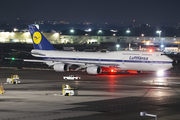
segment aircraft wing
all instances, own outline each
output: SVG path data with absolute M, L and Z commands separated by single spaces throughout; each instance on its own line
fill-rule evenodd
M 28 62 L 50 62 L 48 61 L 43 60 L 39 60 L 27 59 L 23 59 L 23 61 Z
M 71 65 L 77 65 L 82 66 L 80 65 L 85 66 L 94 66 L 95 65 L 103 67 L 119 67 L 119 64 L 109 64 L 99 63 L 95 63 L 91 62 L 93 63 L 89 62 L 78 62 L 80 61 L 77 62 L 65 60 L 51 60 L 53 59 L 40 60 L 26 59 L 25 59 L 22 61 L 29 62 L 41 62 L 48 63 L 52 62 L 54 64 L 59 63 L 63 63 Z

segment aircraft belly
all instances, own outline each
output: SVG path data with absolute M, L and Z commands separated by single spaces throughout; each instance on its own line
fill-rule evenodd
M 172 65 L 170 64 L 157 64 L 143 63 L 126 63 L 125 65 L 128 69 L 128 70 L 143 71 L 153 71 L 166 70 L 172 68 Z

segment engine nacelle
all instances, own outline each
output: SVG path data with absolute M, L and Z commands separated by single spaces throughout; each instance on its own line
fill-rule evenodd
M 89 66 L 91 67 L 87 67 L 87 73 L 89 74 L 93 74 L 98 75 L 96 74 L 101 74 L 102 70 L 101 67 L 97 66 Z
M 60 72 L 67 71 L 68 67 L 68 65 L 66 64 L 60 63 L 58 63 L 53 66 L 53 67 L 55 71 Z

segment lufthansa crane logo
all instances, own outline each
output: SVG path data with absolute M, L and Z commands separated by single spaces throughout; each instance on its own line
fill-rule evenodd
M 33 35 L 33 40 L 35 44 L 39 44 L 41 41 L 42 37 L 40 32 L 35 32 Z

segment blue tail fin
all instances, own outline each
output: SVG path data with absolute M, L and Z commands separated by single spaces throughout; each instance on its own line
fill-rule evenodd
M 29 25 L 29 31 L 30 31 L 33 43 L 35 49 L 44 50 L 55 50 L 55 49 L 51 44 L 39 30 L 35 25 Z

